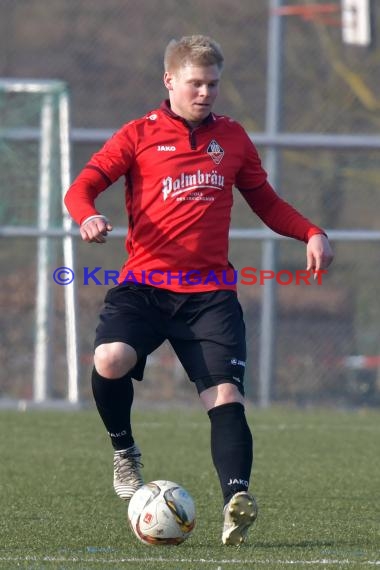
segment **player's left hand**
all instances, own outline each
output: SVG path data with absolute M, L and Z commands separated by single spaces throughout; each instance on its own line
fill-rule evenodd
M 312 235 L 307 244 L 307 249 L 306 253 L 307 257 L 307 270 L 315 272 L 325 269 L 332 263 L 334 256 L 331 246 L 327 237 L 322 234 Z M 315 273 L 315 278 L 317 277 L 317 273 Z

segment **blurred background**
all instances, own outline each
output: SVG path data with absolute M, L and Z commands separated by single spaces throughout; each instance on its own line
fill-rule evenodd
M 67 85 L 70 98 L 72 135 L 70 176 L 74 177 L 106 138 L 122 124 L 155 108 L 166 95 L 162 82 L 164 50 L 170 39 L 197 33 L 212 35 L 223 47 L 225 62 L 221 92 L 214 111 L 232 116 L 243 124 L 256 144 L 277 191 L 305 215 L 331 233 L 336 260 L 321 284 L 277 286 L 269 294 L 272 311 L 269 340 L 263 326 L 264 286 L 239 286 L 239 294 L 246 318 L 249 361 L 246 376 L 247 393 L 252 402 L 264 405 L 281 402 L 351 406 L 380 404 L 380 257 L 379 253 L 380 161 L 380 52 L 376 38 L 380 23 L 380 6 L 371 6 L 371 42 L 367 47 L 343 43 L 339 8 L 327 17 L 274 16 L 274 2 L 243 0 L 160 0 L 0 0 L 0 78 L 58 79 Z M 1 239 L 0 336 L 0 398 L 19 401 L 33 398 L 33 377 L 35 349 L 37 241 L 35 237 L 15 237 L 3 232 Z M 38 127 L 42 105 L 38 95 L 9 94 L 0 90 L 0 161 L 2 173 L 0 192 L 0 227 L 36 226 L 38 217 L 38 141 L 9 139 L 4 134 L 6 128 Z M 149 358 L 145 380 L 139 388 L 139 397 L 147 401 L 191 401 L 197 398 L 170 346 L 165 344 Z M 79 396 L 83 403 L 91 399 L 89 379 L 94 331 L 107 286 L 85 285 L 76 279 L 79 350 Z M 63 289 L 50 280 L 52 312 L 49 337 L 51 345 L 48 398 L 67 398 L 67 375 Z M 123 238 L 112 238 L 104 246 L 88 245 L 75 238 L 76 270 L 80 275 L 84 266 L 118 270 L 125 257 Z M 230 247 L 230 260 L 238 270 L 246 266 L 263 269 L 264 240 L 233 238 Z M 276 269 L 294 271 L 305 268 L 305 245 L 294 241 L 279 240 L 269 245 Z M 290 145 L 271 147 L 264 135 L 272 129 L 271 108 L 277 133 L 337 135 L 341 144 Z M 122 180 L 101 197 L 98 205 L 117 227 L 126 227 Z M 232 223 L 232 229 L 262 229 L 261 221 L 249 212 L 236 191 Z M 59 165 L 53 173 L 51 226 L 61 226 Z M 53 237 L 49 241 L 51 269 L 63 264 L 61 240 Z M 269 349 L 271 369 L 263 382 L 262 358 Z M 351 135 L 363 136 L 362 144 L 348 145 Z M 290 1 L 285 4 L 295 6 L 311 3 Z M 274 28 L 278 44 L 273 53 Z M 368 232 L 359 240 L 357 230 Z M 59 145 L 57 133 L 52 152 Z

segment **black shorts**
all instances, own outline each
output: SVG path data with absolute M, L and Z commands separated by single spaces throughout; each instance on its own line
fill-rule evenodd
M 131 373 L 132 378 L 142 380 L 147 356 L 168 339 L 191 381 L 195 383 L 199 393 L 208 388 L 225 382 L 235 384 L 244 396 L 244 376 L 246 355 L 245 326 L 241 306 L 234 291 L 221 290 L 201 293 L 177 293 L 145 285 L 125 283 L 112 288 L 107 292 L 96 333 L 95 347 L 105 343 L 120 341 L 132 346 L 137 353 L 138 361 Z

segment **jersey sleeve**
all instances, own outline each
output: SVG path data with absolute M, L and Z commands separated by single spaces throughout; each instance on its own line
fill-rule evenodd
M 240 126 L 240 140 L 236 141 L 244 148 L 244 160 L 236 176 L 235 183 L 236 187 L 240 190 L 258 188 L 262 186 L 267 180 L 267 174 L 262 165 L 260 157 L 255 146 L 244 129 Z
M 95 201 L 99 194 L 105 190 L 128 171 L 135 154 L 135 144 L 134 127 L 133 123 L 129 123 L 113 135 L 104 145 L 99 151 L 94 154 L 86 165 L 73 182 L 65 195 L 64 202 L 72 218 L 80 225 L 84 220 L 93 215 L 99 215 L 100 213 L 95 206 Z
M 262 166 L 260 157 L 255 146 L 252 142 L 247 133 L 243 130 L 242 136 L 245 146 L 245 159 L 241 168 L 236 178 L 236 185 L 239 190 L 251 208 L 262 221 L 271 229 L 279 234 L 297 239 L 307 243 L 312 235 L 321 234 L 327 235 L 322 229 L 315 225 L 279 196 L 270 185 L 267 179 L 267 174 L 265 170 Z
M 314 235 L 321 234 L 326 235 L 324 231 L 298 212 L 297 210 L 284 200 L 276 193 L 267 181 L 261 188 L 255 188 L 247 190 L 240 190 L 242 195 L 248 203 L 251 208 L 266 225 L 276 233 L 306 242 Z

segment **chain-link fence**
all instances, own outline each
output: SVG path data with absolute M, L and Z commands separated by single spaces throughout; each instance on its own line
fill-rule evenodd
M 196 32 L 213 36 L 223 47 L 226 65 L 216 111 L 233 116 L 250 132 L 263 133 L 266 123 L 268 2 L 214 0 L 204 1 L 92 0 L 3 0 L 0 4 L 0 76 L 62 79 L 70 85 L 73 128 L 115 128 L 155 107 L 166 94 L 162 82 L 162 54 L 169 39 Z M 378 359 L 352 360 L 352 356 L 380 356 L 379 255 L 378 242 L 335 242 L 336 260 L 322 286 L 277 286 L 275 376 L 270 398 L 280 401 L 379 404 L 380 380 Z M 374 10 L 372 25 L 376 37 L 370 49 L 343 45 L 339 28 L 291 17 L 283 19 L 282 51 L 281 130 L 300 133 L 379 134 L 380 124 L 380 52 L 375 41 L 380 22 L 380 10 Z M 277 190 L 315 223 L 330 229 L 378 229 L 380 150 L 283 149 L 279 152 L 280 178 Z M 2 349 L 1 394 L 25 399 L 32 395 L 36 242 L 22 238 L 2 238 L 0 296 Z M 147 376 L 139 392 L 147 398 L 161 399 L 194 397 L 170 348 L 166 345 L 150 358 Z M 82 398 L 88 398 L 94 326 L 107 287 L 87 286 L 78 285 Z M 262 287 L 240 285 L 239 290 L 247 321 L 249 358 L 246 382 L 250 396 L 257 400 L 259 329 Z M 66 391 L 66 377 L 62 290 L 55 286 L 54 371 L 51 396 L 61 397 Z M 118 270 L 125 254 L 122 240 L 114 239 L 102 248 L 78 242 L 77 268 L 100 266 Z M 261 266 L 261 242 L 232 240 L 229 255 L 236 268 Z M 305 246 L 284 240 L 278 246 L 278 268 L 294 270 L 305 267 Z M 100 198 L 100 206 L 118 227 L 125 224 L 121 183 Z M 246 208 L 236 194 L 232 228 L 261 227 L 260 223 Z M 100 144 L 73 144 L 73 172 L 74 176 Z M 21 209 L 23 192 L 15 186 L 15 201 L 19 193 Z M 265 158 L 265 147 L 258 148 Z M 57 240 L 57 265 L 60 256 Z

